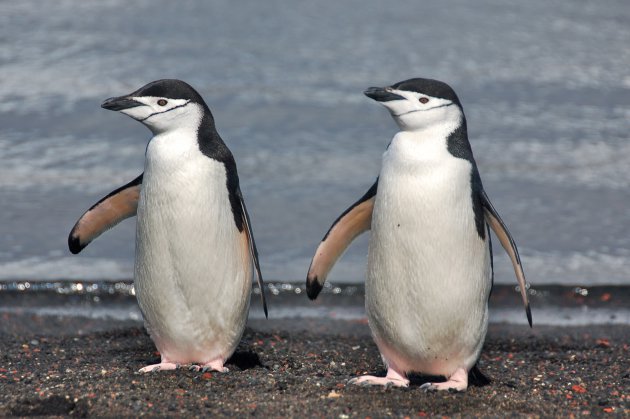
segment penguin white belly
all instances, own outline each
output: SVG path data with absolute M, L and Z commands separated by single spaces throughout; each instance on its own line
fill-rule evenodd
M 449 154 L 443 140 L 418 142 L 409 136 L 398 134 L 384 155 L 372 219 L 366 288 L 366 307 L 369 323 L 379 348 L 387 363 L 394 363 L 402 370 L 449 376 L 458 368 L 470 369 L 478 357 L 486 333 L 488 317 L 487 302 L 491 286 L 491 273 L 488 232 L 482 240 L 477 231 L 471 196 L 471 162 L 456 158 Z
M 226 170 L 223 164 L 200 154 L 196 141 L 171 136 L 154 136 L 147 149 L 145 171 L 138 209 L 135 273 L 136 294 L 148 330 L 163 358 L 175 363 L 207 362 L 218 358 L 227 359 L 234 351 L 244 330 L 250 301 L 252 264 L 245 231 L 239 232 L 234 220 L 226 184 Z

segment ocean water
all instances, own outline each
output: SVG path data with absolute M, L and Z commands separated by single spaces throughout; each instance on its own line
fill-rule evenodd
M 105 0 L 97 2 L 21 0 L 0 5 L 0 280 L 127 280 L 132 277 L 135 220 L 127 220 L 92 243 L 77 257 L 67 252 L 66 237 L 77 218 L 103 195 L 136 177 L 143 169 L 143 153 L 151 133 L 139 123 L 99 107 L 104 98 L 125 94 L 157 78 L 181 78 L 200 90 L 215 115 L 218 130 L 236 157 L 243 191 L 252 219 L 264 274 L 269 280 L 302 283 L 314 250 L 332 221 L 368 189 L 378 174 L 381 155 L 397 128 L 385 110 L 361 94 L 366 87 L 387 85 L 411 77 L 430 77 L 448 82 L 460 96 L 467 116 L 470 138 L 486 190 L 517 240 L 528 279 L 533 285 L 628 285 L 630 272 L 630 4 L 625 0 L 591 2 L 562 0 L 517 2 L 451 0 L 439 2 L 399 1 L 394 4 L 376 1 L 223 1 Z M 358 239 L 329 276 L 332 282 L 359 283 L 364 279 L 368 235 Z M 516 283 L 508 259 L 495 244 L 496 283 Z

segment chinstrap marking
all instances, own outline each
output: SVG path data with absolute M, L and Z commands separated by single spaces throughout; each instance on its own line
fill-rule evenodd
M 162 112 L 158 112 L 151 114 L 148 116 L 138 121 L 141 122 L 145 121 L 148 119 L 156 115 L 157 115 L 169 112 L 176 109 L 187 106 L 191 101 L 189 99 L 187 102 L 181 105 L 176 106 L 172 108 Z
M 427 109 L 422 109 L 414 110 L 400 114 L 394 114 L 394 116 L 398 117 L 412 113 L 417 112 L 423 111 L 427 111 L 444 107 L 448 107 L 449 106 L 454 105 L 454 103 L 448 103 L 450 104 L 446 104 L 438 106 L 437 106 Z

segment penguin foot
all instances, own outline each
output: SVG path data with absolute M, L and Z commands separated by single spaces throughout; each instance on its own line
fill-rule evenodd
M 211 371 L 216 371 L 220 372 L 225 373 L 229 372 L 229 369 L 223 366 L 223 359 L 218 359 L 209 362 L 202 365 L 191 365 L 190 370 L 198 372 L 200 371 L 203 373 Z
M 162 362 L 158 364 L 149 365 L 140 369 L 139 372 L 143 373 L 154 372 L 179 369 L 180 368 L 180 364 L 173 363 L 169 362 Z
M 353 384 L 363 386 L 379 385 L 387 387 L 409 387 L 409 380 L 402 374 L 390 368 L 389 368 L 386 377 L 378 377 L 369 375 L 365 375 L 360 377 L 356 377 L 348 381 L 348 384 Z
M 419 387 L 426 392 L 437 391 L 448 391 L 463 392 L 467 390 L 468 384 L 468 376 L 467 371 L 460 367 L 454 374 L 449 377 L 448 381 L 439 383 L 426 383 Z

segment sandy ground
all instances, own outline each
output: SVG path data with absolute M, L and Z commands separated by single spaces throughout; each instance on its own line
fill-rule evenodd
M 425 393 L 418 388 L 427 378 L 414 376 L 410 388 L 359 387 L 345 383 L 354 376 L 367 373 L 384 374 L 384 369 L 364 321 L 251 321 L 237 352 L 228 363 L 229 374 L 192 372 L 185 368 L 174 371 L 140 374 L 138 368 L 158 360 L 158 354 L 144 330 L 134 325 L 120 325 L 119 329 L 77 335 L 72 333 L 78 325 L 63 319 L 26 318 L 4 314 L 0 331 L 0 416 L 174 416 L 347 417 L 499 416 L 560 417 L 588 415 L 621 417 L 630 415 L 630 326 L 580 327 L 536 327 L 532 330 L 522 326 L 492 325 L 478 366 L 492 380 L 488 386 L 472 385 L 466 393 Z M 30 331 L 33 326 L 50 332 L 43 334 Z

